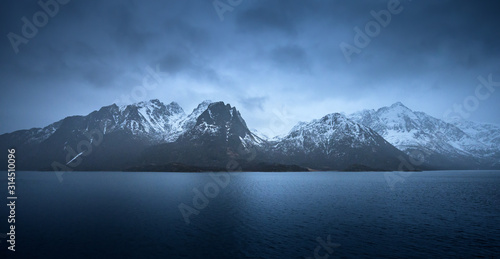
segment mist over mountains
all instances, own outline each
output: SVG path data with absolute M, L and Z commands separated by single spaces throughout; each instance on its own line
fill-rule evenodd
M 207 101 L 201 103 L 192 112 L 187 113 L 175 102 L 165 104 L 156 99 L 120 107 L 114 104 L 104 107 L 85 116 L 71 116 L 45 127 L 22 130 L 0 135 L 0 146 L 4 149 L 15 148 L 18 155 L 17 165 L 19 170 L 83 170 L 190 171 L 292 171 L 315 170 L 417 170 L 458 169 L 485 169 L 500 168 L 500 127 L 489 124 L 480 124 L 467 121 L 455 121 L 448 123 L 421 112 L 415 112 L 400 103 L 374 110 L 365 110 L 347 116 L 337 113 L 332 113 L 310 122 L 300 122 L 285 135 L 277 138 L 270 139 L 250 130 L 240 112 L 229 104 Z

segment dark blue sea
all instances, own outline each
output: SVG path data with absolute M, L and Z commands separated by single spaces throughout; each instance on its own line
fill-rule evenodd
M 0 236 L 0 258 L 424 258 L 500 258 L 500 171 L 430 171 L 409 173 L 357 172 L 225 173 L 68 172 L 58 175 L 54 172 L 18 172 L 16 176 L 16 252 L 7 251 L 6 237 Z M 3 205 L 0 209 L 0 233 L 7 233 L 9 208 Z M 0 181 L 5 204 L 7 201 L 7 176 Z

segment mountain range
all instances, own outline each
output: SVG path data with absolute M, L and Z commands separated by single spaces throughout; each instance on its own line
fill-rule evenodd
M 300 122 L 285 135 L 278 138 L 270 139 L 250 130 L 238 110 L 229 104 L 219 102 L 203 101 L 188 115 L 175 101 L 165 105 L 157 99 L 123 106 L 112 105 L 104 107 L 85 116 L 71 116 L 42 128 L 22 130 L 0 135 L 0 147 L 4 149 L 15 148 L 18 155 L 16 163 L 18 170 L 88 170 L 181 171 L 292 171 L 315 170 L 415 170 L 452 169 L 485 169 L 500 168 L 500 127 L 489 124 L 480 124 L 468 121 L 458 121 L 446 122 L 421 112 L 415 112 L 400 103 L 374 110 L 365 110 L 349 115 L 333 113 L 309 122 Z
M 467 121 L 454 120 L 451 124 L 421 112 L 415 112 L 399 102 L 387 107 L 383 107 L 377 110 L 366 110 L 349 115 L 352 120 L 373 129 L 395 147 L 404 152 L 424 167 L 435 169 L 476 169 L 493 167 L 500 159 L 499 153 L 500 147 L 500 127 L 489 124 L 480 124 Z

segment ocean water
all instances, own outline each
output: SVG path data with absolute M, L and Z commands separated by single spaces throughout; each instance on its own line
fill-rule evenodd
M 8 252 L 6 240 L 0 236 L 0 258 L 475 258 L 487 258 L 500 257 L 500 171 L 431 171 L 410 173 L 354 172 L 229 173 L 155 173 L 115 172 L 69 172 L 59 176 L 52 172 L 18 172 L 16 180 L 16 252 Z M 7 231 L 8 208 L 4 205 L 0 210 L 0 233 Z M 5 177 L 0 183 L 7 194 L 7 183 Z

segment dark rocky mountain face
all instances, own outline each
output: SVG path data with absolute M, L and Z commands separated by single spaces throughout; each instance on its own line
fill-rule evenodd
M 249 131 L 245 122 L 236 108 L 226 105 L 223 102 L 211 103 L 204 112 L 200 114 L 192 128 L 183 133 L 175 142 L 160 145 L 152 147 L 145 151 L 143 158 L 146 163 L 151 164 L 151 163 L 158 164 L 175 162 L 199 166 L 226 168 L 233 163 L 240 165 L 255 161 L 257 157 L 257 152 L 261 153 L 264 141 Z
M 157 100 L 120 107 L 113 105 L 104 107 L 85 116 L 72 116 L 50 125 L 42 129 L 37 128 L 28 130 L 18 131 L 0 136 L 0 148 L 16 148 L 18 155 L 17 165 L 19 170 L 120 170 L 125 166 L 134 165 L 138 157 L 145 147 L 156 144 L 165 142 L 165 136 L 174 130 L 171 125 L 181 117 L 184 113 L 178 104 L 172 103 L 166 106 Z

